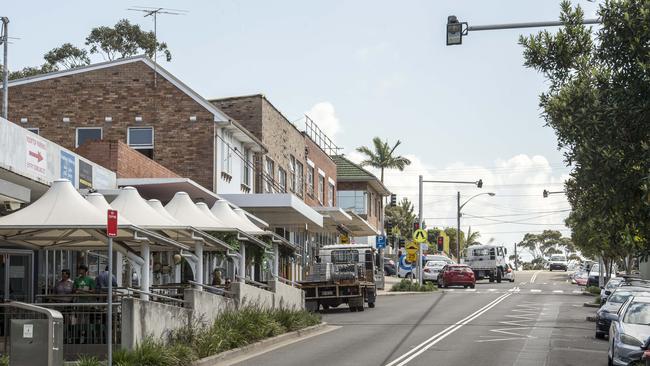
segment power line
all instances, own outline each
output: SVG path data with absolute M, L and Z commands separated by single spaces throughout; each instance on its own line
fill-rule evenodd
M 555 214 L 560 213 L 569 212 L 572 210 L 570 209 L 564 209 L 566 210 L 546 211 L 542 211 L 527 213 L 512 214 L 494 215 L 486 215 L 484 216 L 468 214 L 468 213 L 463 214 L 464 216 L 468 216 L 472 218 L 484 218 L 499 217 L 520 216 L 528 216 L 538 214 Z

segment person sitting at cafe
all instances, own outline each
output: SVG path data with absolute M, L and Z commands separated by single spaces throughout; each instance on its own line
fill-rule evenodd
M 74 290 L 74 285 L 70 277 L 70 270 L 64 268 L 61 272 L 61 280 L 57 282 L 57 283 L 54 289 L 54 295 L 71 295 Z M 59 302 L 68 303 L 72 301 L 72 296 L 61 296 L 57 297 L 55 301 Z
M 100 273 L 96 278 L 95 283 L 96 281 L 96 291 L 100 293 L 108 293 L 109 277 L 111 281 L 113 288 L 117 287 L 116 276 L 112 274 L 109 276 L 108 266 L 106 266 L 104 271 L 100 272 Z

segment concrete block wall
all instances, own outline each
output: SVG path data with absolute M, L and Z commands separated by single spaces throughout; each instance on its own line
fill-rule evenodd
M 296 309 L 297 310 L 305 308 L 305 298 L 304 293 L 301 289 L 290 286 L 276 280 L 269 282 L 269 286 L 274 293 L 274 308 Z
M 122 348 L 132 350 L 147 337 L 152 337 L 155 339 L 164 339 L 169 333 L 169 331 L 189 325 L 192 318 L 192 310 L 175 306 L 132 298 L 126 298 L 122 300 Z
M 234 294 L 234 298 L 236 306 L 239 307 L 245 304 L 254 304 L 266 309 L 274 308 L 274 293 L 245 283 L 236 282 L 231 284 L 231 290 Z
M 233 299 L 218 295 L 205 291 L 199 291 L 195 289 L 186 289 L 184 292 L 184 297 L 186 301 L 186 307 L 193 310 L 193 321 L 199 321 L 205 325 L 212 324 L 219 314 L 225 310 L 230 309 L 234 309 L 235 305 L 235 301 Z

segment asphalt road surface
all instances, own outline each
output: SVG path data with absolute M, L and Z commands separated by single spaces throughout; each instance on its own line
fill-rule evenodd
M 594 312 L 592 308 L 584 308 L 581 304 L 592 299 L 579 294 L 579 288 L 569 283 L 565 272 L 518 272 L 514 283 L 504 282 L 500 284 L 480 281 L 474 290 L 459 288 L 425 294 L 378 297 L 376 308 L 357 313 L 350 313 L 346 307 L 331 310 L 323 315 L 324 321 L 337 328 L 332 331 L 306 339 L 243 361 L 238 365 L 307 365 L 311 366 L 352 365 L 422 366 L 443 365 L 515 365 L 519 366 L 538 365 L 607 365 L 607 342 L 594 338 L 594 323 L 585 321 L 585 317 Z

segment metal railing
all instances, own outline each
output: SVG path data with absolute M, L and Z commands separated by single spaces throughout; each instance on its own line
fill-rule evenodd
M 188 281 L 189 283 L 193 285 L 198 286 L 204 289 L 208 292 L 212 293 L 226 297 L 231 297 L 234 293 L 223 288 L 207 285 L 202 284 L 192 281 Z
M 267 284 L 263 283 L 243 277 L 239 276 L 236 276 L 237 279 L 242 280 L 246 283 L 263 289 L 268 290 L 269 288 L 269 286 Z
M 59 328 L 63 327 L 64 321 L 63 315 L 58 311 L 30 304 L 13 301 L 12 302 L 0 303 L 0 336 L 3 340 L 2 344 L 3 348 L 0 352 L 2 354 L 11 355 L 10 343 L 9 342 L 11 336 L 10 332 L 12 319 L 48 319 L 48 331 L 51 335 L 48 335 L 48 365 L 54 365 L 56 354 L 61 351 L 55 344 L 55 334 L 60 331 Z
M 273 275 L 274 278 L 283 283 L 293 287 L 300 288 L 301 288 L 301 285 L 298 283 L 294 281 L 275 275 Z
M 178 298 L 159 294 L 152 292 L 144 291 L 136 289 L 130 288 L 124 288 L 125 296 L 131 297 L 135 294 L 144 294 L 149 296 L 152 301 L 153 301 L 175 306 L 184 307 L 186 301 L 182 298 Z
M 75 359 L 80 355 L 89 355 L 98 356 L 103 358 L 107 353 L 107 314 L 108 304 L 105 302 L 94 302 L 82 303 L 76 302 L 74 303 L 45 303 L 40 306 L 52 309 L 61 313 L 63 317 L 63 334 L 64 356 L 68 360 Z M 118 349 L 121 344 L 122 312 L 121 302 L 113 302 L 111 333 L 112 345 L 114 350 Z

